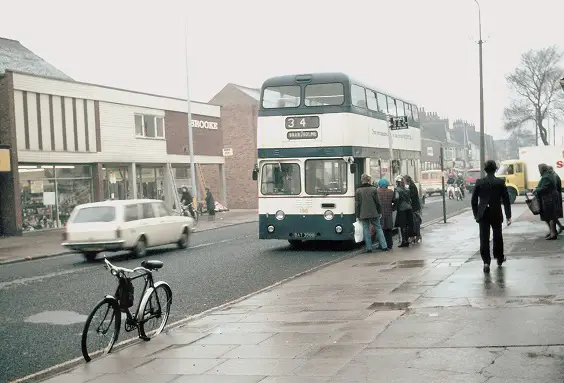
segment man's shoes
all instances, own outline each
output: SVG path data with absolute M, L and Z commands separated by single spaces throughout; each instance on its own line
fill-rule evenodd
M 489 273 L 490 271 L 490 265 L 488 264 L 484 264 L 483 269 L 484 273 Z
M 507 260 L 506 256 L 503 256 L 503 258 L 498 258 L 497 261 L 498 266 L 502 266 L 502 265 L 506 260 L 507 262 Z

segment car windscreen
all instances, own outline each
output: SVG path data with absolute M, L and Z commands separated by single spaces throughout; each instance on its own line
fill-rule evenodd
M 107 222 L 113 222 L 116 217 L 116 211 L 115 207 L 111 206 L 101 206 L 99 207 L 95 207 L 81 208 L 77 213 L 72 221 L 74 223 L 84 223 Z

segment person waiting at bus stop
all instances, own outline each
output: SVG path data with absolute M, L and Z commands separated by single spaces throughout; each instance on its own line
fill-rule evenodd
M 378 195 L 377 188 L 371 184 L 371 177 L 367 174 L 361 174 L 361 184 L 355 193 L 355 209 L 357 219 L 362 223 L 364 240 L 367 252 L 372 252 L 371 226 L 374 228 L 377 239 L 379 243 L 379 248 L 383 251 L 388 251 L 388 247 L 385 239 L 380 220 L 382 211 Z

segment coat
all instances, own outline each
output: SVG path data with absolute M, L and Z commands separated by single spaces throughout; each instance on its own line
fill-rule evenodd
M 419 192 L 416 185 L 412 183 L 409 186 L 409 190 L 411 199 L 411 203 L 413 211 L 417 212 L 421 211 L 421 205 L 419 197 Z
M 361 220 L 368 219 L 378 218 L 381 213 L 381 207 L 376 187 L 369 184 L 363 184 L 355 191 L 355 207 L 356 217 Z
M 559 197 L 555 182 L 556 180 L 552 172 L 545 171 L 542 175 L 537 187 L 534 193 L 540 201 L 541 206 L 540 219 L 547 222 L 557 219 L 562 209 L 561 201 L 561 197 Z M 558 205 L 560 205 L 560 209 L 558 209 Z
M 563 215 L 562 196 L 562 183 L 560 178 L 556 172 L 552 171 L 551 172 L 554 178 L 555 182 L 556 189 L 558 194 L 557 197 L 558 198 L 556 208 L 556 218 L 563 218 L 564 214 Z
M 475 184 L 475 188 L 472 194 L 471 203 L 472 208 L 475 219 L 479 222 L 483 220 L 485 212 L 489 207 L 489 217 L 486 217 L 492 222 L 503 223 L 502 205 L 503 203 L 506 219 L 511 219 L 511 204 L 508 192 L 505 184 L 505 180 L 494 176 L 493 174 L 490 174 L 485 177 L 477 180 Z
M 394 192 L 387 188 L 379 188 L 377 192 L 379 197 L 381 208 L 382 215 L 381 220 L 382 230 L 390 229 L 389 230 L 393 229 L 394 225 L 393 218 L 393 202 Z

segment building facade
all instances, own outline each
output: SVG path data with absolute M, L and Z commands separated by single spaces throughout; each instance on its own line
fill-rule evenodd
M 249 88 L 234 84 L 228 84 L 211 99 L 208 103 L 221 106 L 223 137 L 223 146 L 227 155 L 225 159 L 226 179 L 229 189 L 227 196 L 227 205 L 234 209 L 258 209 L 257 186 L 256 181 L 252 181 L 252 170 L 257 161 L 257 133 L 258 111 L 260 96 L 260 89 Z
M 11 171 L 0 173 L 0 232 L 11 236 L 22 232 L 64 226 L 72 209 L 79 204 L 111 198 L 162 198 L 171 208 L 174 203 L 174 186 L 191 185 L 186 100 L 148 94 L 7 70 L 0 78 L 0 144 L 10 148 Z M 221 113 L 220 106 L 191 102 L 195 160 L 201 200 L 204 187 L 208 187 L 219 202 L 226 203 L 226 190 Z

